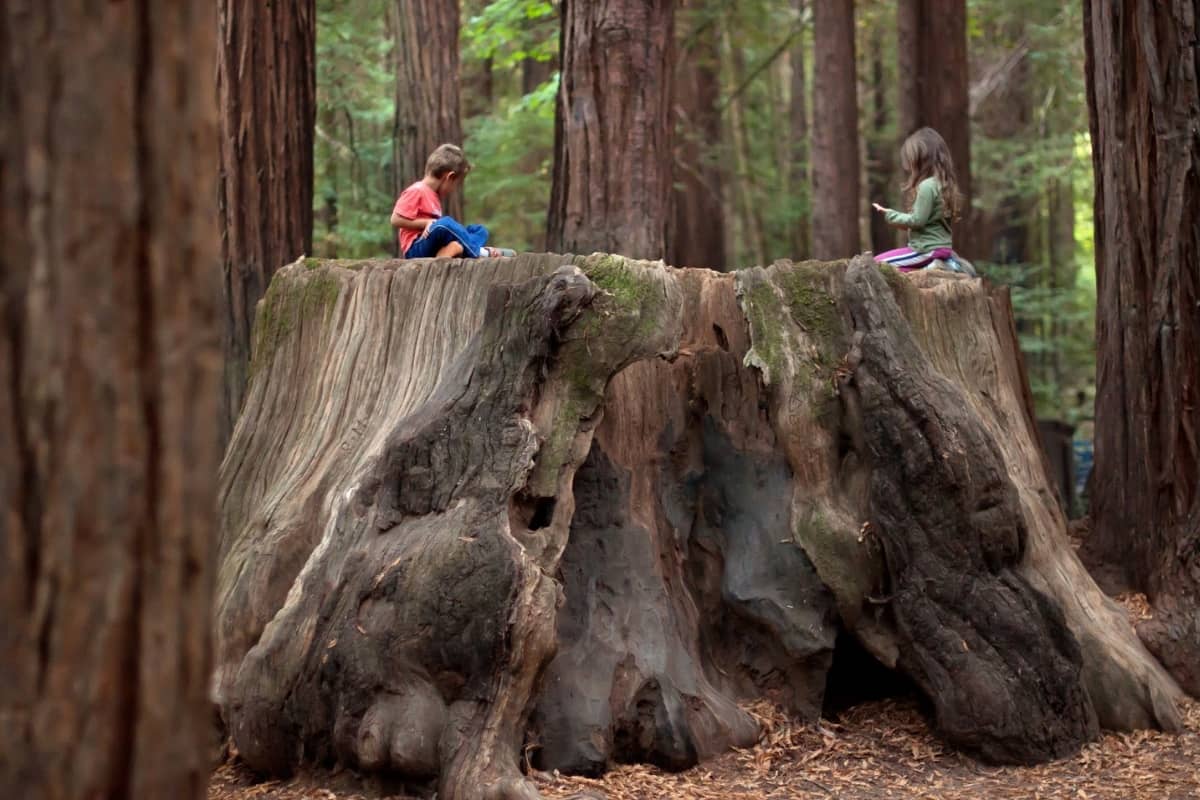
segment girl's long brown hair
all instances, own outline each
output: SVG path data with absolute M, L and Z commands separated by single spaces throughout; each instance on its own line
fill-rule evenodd
M 906 206 L 911 209 L 918 185 L 927 178 L 934 177 L 940 182 L 945 215 L 952 221 L 959 219 L 962 208 L 962 196 L 958 188 L 952 158 L 945 140 L 933 128 L 923 127 L 908 137 L 901 147 L 901 167 L 908 177 L 903 188 Z

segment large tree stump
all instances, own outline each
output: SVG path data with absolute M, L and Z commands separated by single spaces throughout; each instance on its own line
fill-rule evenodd
M 727 275 L 607 257 L 532 256 L 476 262 L 296 263 L 279 272 L 258 314 L 250 392 L 223 467 L 216 695 L 242 758 L 264 773 L 284 774 L 305 762 L 333 762 L 438 782 L 441 798 L 535 798 L 521 771 L 522 752 L 540 767 L 598 773 L 615 761 L 646 761 L 677 769 L 756 738 L 757 729 L 738 701 L 766 695 L 808 719 L 819 714 L 839 630 L 853 635 L 882 663 L 907 675 L 935 709 L 934 727 L 951 743 L 990 761 L 1030 763 L 1072 753 L 1099 728 L 1176 727 L 1176 688 L 1074 558 L 1043 465 L 1006 298 L 975 281 L 884 274 L 870 261 L 776 265 Z

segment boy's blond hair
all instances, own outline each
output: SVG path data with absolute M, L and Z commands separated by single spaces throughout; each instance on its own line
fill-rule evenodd
M 449 172 L 456 172 L 461 177 L 465 177 L 471 167 L 461 147 L 453 144 L 441 144 L 428 157 L 425 168 L 425 173 L 439 179 Z

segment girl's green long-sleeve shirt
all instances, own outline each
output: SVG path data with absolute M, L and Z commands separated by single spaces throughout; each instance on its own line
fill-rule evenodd
M 912 210 L 908 213 L 888 209 L 885 213 L 885 220 L 890 224 L 901 226 L 909 229 L 909 237 L 908 246 L 918 252 L 928 252 L 936 248 L 953 246 L 950 221 L 946 216 L 940 183 L 935 177 L 929 177 L 918 184 Z

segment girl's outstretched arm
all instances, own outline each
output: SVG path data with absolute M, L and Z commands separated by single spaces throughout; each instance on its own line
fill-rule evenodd
M 885 213 L 885 219 L 890 224 L 911 229 L 924 227 L 930 220 L 934 211 L 935 186 L 932 181 L 923 181 L 918 187 L 912 210 L 909 214 L 889 209 Z

